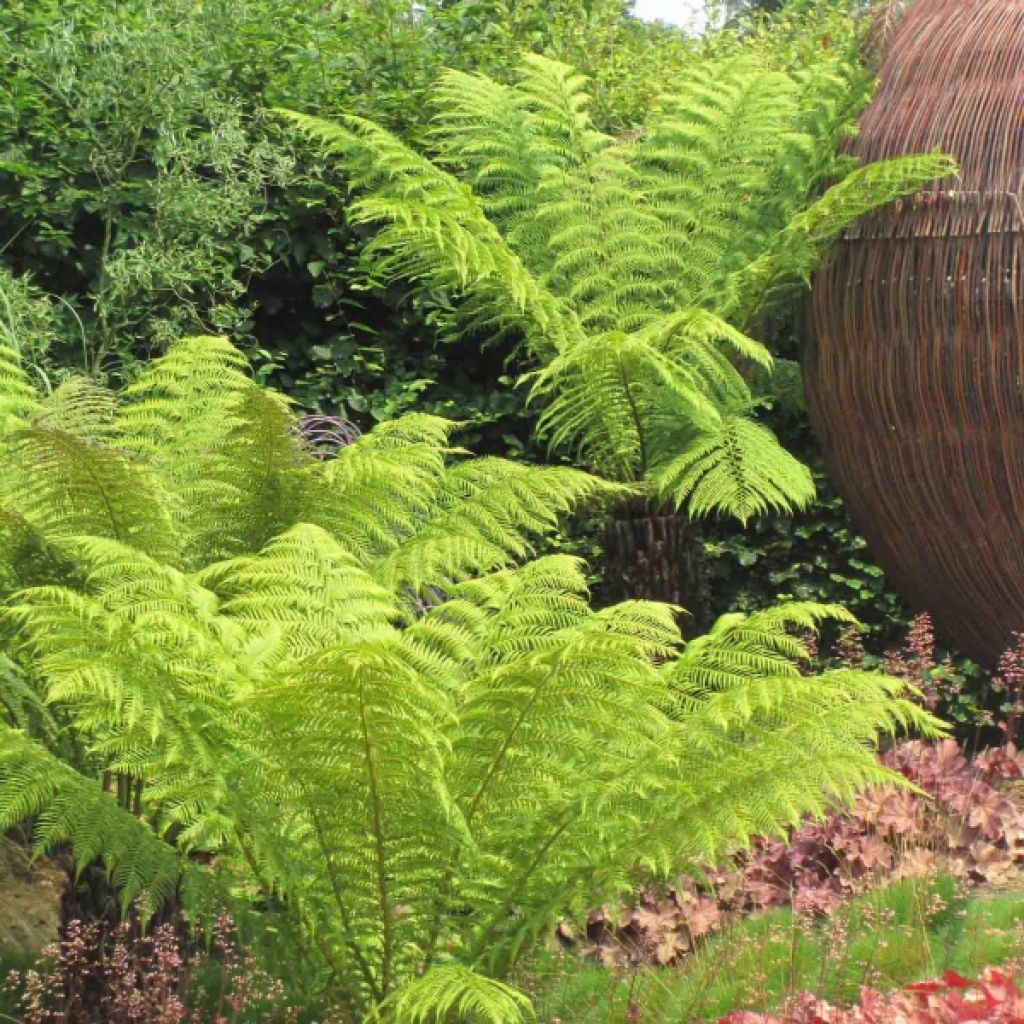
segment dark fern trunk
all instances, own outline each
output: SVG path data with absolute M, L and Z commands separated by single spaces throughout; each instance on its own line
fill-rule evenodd
M 98 861 L 84 867 L 79 873 L 69 866 L 67 883 L 61 895 L 60 908 L 60 932 L 63 937 L 69 924 L 73 921 L 102 924 L 111 927 L 116 926 L 122 919 L 122 907 L 121 902 L 102 865 Z
M 648 506 L 622 508 L 601 530 L 600 541 L 603 552 L 603 581 L 597 595 L 603 605 L 632 599 L 668 602 L 686 609 L 679 623 L 686 637 L 705 632 L 711 623 L 710 590 L 701 529 L 683 516 L 672 514 L 651 514 Z

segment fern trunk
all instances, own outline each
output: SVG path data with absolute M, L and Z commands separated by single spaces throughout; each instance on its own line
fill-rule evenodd
M 121 918 L 121 903 L 116 890 L 112 885 L 101 863 L 98 861 L 77 872 L 69 864 L 67 881 L 61 894 L 59 922 L 60 934 L 63 938 L 70 923 L 77 920 L 87 923 L 102 923 L 113 927 Z
M 67 878 L 60 896 L 58 924 L 60 938 L 63 938 L 70 923 L 77 920 L 85 924 L 97 924 L 106 929 L 114 929 L 125 920 L 124 905 L 117 886 L 113 883 L 101 860 L 97 859 L 78 871 L 70 861 L 67 865 Z M 188 933 L 183 921 L 180 895 L 176 892 L 146 919 L 145 933 L 150 934 L 160 925 L 171 923 L 175 925 L 181 939 Z M 132 907 L 127 917 L 138 927 L 138 912 Z
M 649 507 L 623 507 L 601 530 L 600 541 L 603 553 L 604 570 L 600 594 L 603 603 L 617 603 L 624 600 L 653 600 L 677 605 L 687 610 L 681 625 L 686 634 L 694 635 L 706 630 L 711 622 L 709 582 L 701 527 L 681 516 L 672 514 L 650 514 Z

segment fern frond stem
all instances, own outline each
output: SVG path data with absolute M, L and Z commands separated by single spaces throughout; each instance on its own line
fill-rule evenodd
M 320 819 L 310 803 L 309 808 L 310 818 L 327 873 L 335 904 L 346 936 L 345 943 L 358 967 L 375 1000 L 379 1002 L 385 997 L 377 984 L 371 969 L 355 941 L 355 936 L 347 906 L 344 901 L 340 880 L 328 847 Z
M 460 866 L 461 854 L 461 849 L 455 849 L 450 862 L 438 885 L 437 893 L 432 901 L 431 910 L 432 922 L 430 932 L 424 947 L 423 969 L 424 973 L 432 967 L 435 961 L 444 921 L 446 916 L 452 883 Z
M 238 841 L 240 850 L 257 884 L 262 891 L 264 899 L 268 901 L 273 898 L 273 887 L 267 885 L 263 878 L 263 873 L 259 861 L 253 852 L 245 833 L 240 825 L 235 825 L 234 830 L 234 836 Z M 323 937 L 313 932 L 313 940 L 324 958 L 324 962 L 332 979 L 344 989 L 345 985 L 343 978 L 339 977 L 339 973 L 330 950 L 324 948 Z M 289 921 L 289 914 L 285 913 L 285 926 L 293 937 L 297 936 L 298 932 L 294 925 Z M 301 943 L 297 942 L 297 948 Z
M 385 997 L 390 987 L 393 938 L 393 916 L 385 867 L 385 857 L 381 795 L 369 736 L 369 727 L 366 715 L 365 684 L 360 689 L 360 724 L 366 760 L 371 806 L 373 835 L 376 853 L 376 866 L 378 899 L 381 915 L 383 945 L 381 959 L 381 989 Z
M 505 762 L 512 742 L 529 713 L 539 700 L 547 685 L 554 675 L 553 669 L 541 684 L 536 687 L 522 707 L 504 738 L 498 751 L 481 780 L 466 812 L 467 827 L 476 814 L 488 786 L 494 781 Z M 427 961 L 428 965 L 433 961 L 441 928 L 441 913 L 458 867 L 458 860 L 454 860 L 447 871 L 439 888 L 437 902 L 435 906 L 434 925 L 427 948 Z
M 469 957 L 471 964 L 479 959 L 492 941 L 500 924 L 512 910 L 532 876 L 554 845 L 566 831 L 579 814 L 575 801 L 571 807 L 572 813 L 565 818 L 545 841 L 537 849 L 522 873 L 511 888 L 502 904 L 492 915 L 490 924 L 472 948 Z
M 348 986 L 346 982 L 335 965 L 334 958 L 322 935 L 315 931 L 312 934 L 312 940 L 318 949 L 327 969 L 331 983 L 339 988 L 348 998 L 352 998 L 354 990 Z M 351 1022 L 353 1018 L 344 998 L 339 1002 L 339 1008 L 344 1020 Z
M 642 478 L 647 472 L 647 448 L 642 419 L 624 366 L 620 357 L 618 361 L 620 378 L 637 434 L 639 453 L 639 464 L 638 475 Z
M 117 801 L 120 807 L 129 811 L 131 810 L 131 796 L 133 785 L 133 781 L 131 777 L 123 773 L 118 773 L 117 778 Z
M 502 743 L 476 791 L 465 816 L 465 820 L 467 827 L 478 809 L 484 794 L 503 765 L 512 742 L 529 713 L 554 674 L 554 669 L 548 674 L 543 682 L 536 687 L 530 697 L 517 715 L 515 720 L 503 739 Z
M 247 865 L 268 902 L 274 897 L 273 887 L 267 885 L 263 879 L 263 873 L 258 860 L 253 852 L 246 836 L 238 824 L 234 828 L 234 834 Z M 294 940 L 294 949 L 299 951 L 300 958 L 304 960 L 305 943 L 301 940 L 299 930 L 290 919 L 292 903 L 287 901 L 288 910 L 283 919 L 284 926 Z M 344 987 L 344 979 L 340 978 L 332 956 L 321 947 L 320 952 L 332 980 Z M 314 939 L 320 947 L 322 940 L 319 935 L 314 934 Z
M 431 908 L 432 923 L 431 928 L 425 947 L 425 954 L 423 960 L 423 969 L 424 973 L 432 967 L 436 958 L 437 950 L 441 934 L 443 921 L 451 885 L 458 863 L 456 858 L 442 879 Z
M 90 466 L 86 463 L 86 470 L 101 500 L 110 524 L 113 538 L 119 541 L 124 541 L 123 531 L 106 488 L 102 486 L 101 482 Z
M 19 728 L 18 717 L 14 708 L 0 695 L 0 704 L 6 712 L 10 721 L 10 725 L 14 728 Z
M 546 677 L 544 682 L 536 687 L 528 700 L 521 709 L 504 738 L 500 747 L 488 768 L 475 793 L 465 814 L 465 821 L 467 828 L 475 816 L 486 791 L 497 775 L 503 765 L 512 742 L 527 716 L 545 688 L 547 682 L 554 674 L 553 669 Z M 457 853 L 440 884 L 433 910 L 434 920 L 431 933 L 426 946 L 426 967 L 430 966 L 434 960 L 441 931 L 444 906 L 447 901 L 452 881 L 458 868 Z
M 98 773 L 94 767 L 91 771 L 87 764 L 87 756 L 80 737 L 80 733 L 68 716 L 55 711 L 53 721 L 51 735 L 55 743 L 59 736 L 64 739 L 70 748 L 70 754 L 62 754 L 63 758 L 78 772 L 96 778 Z M 103 772 L 103 789 L 106 793 L 109 782 L 109 773 Z

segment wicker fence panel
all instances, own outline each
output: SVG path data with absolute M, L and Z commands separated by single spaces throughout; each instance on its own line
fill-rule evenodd
M 810 305 L 805 380 L 810 412 L 834 480 L 875 555 L 910 601 L 933 614 L 940 628 L 974 657 L 992 664 L 1024 625 L 1024 247 L 1021 189 L 1024 176 L 1024 0 L 916 0 L 894 27 L 882 64 L 880 90 L 863 116 L 853 151 L 866 160 L 939 148 L 956 156 L 962 167 L 960 180 L 937 183 L 920 195 L 866 219 L 847 234 L 830 264 L 817 276 Z

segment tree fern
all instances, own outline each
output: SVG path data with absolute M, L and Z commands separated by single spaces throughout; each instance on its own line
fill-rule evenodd
M 620 480 L 648 482 L 653 492 L 700 515 L 718 511 L 746 519 L 764 509 L 800 507 L 814 496 L 810 475 L 766 431 L 753 427 L 756 402 L 743 373 L 745 359 L 770 367 L 770 354 L 744 333 L 757 313 L 778 302 L 817 265 L 827 247 L 855 217 L 956 169 L 948 158 L 926 155 L 853 170 L 835 151 L 868 94 L 865 76 L 844 57 L 827 53 L 798 72 L 766 69 L 755 54 L 698 61 L 664 98 L 639 137 L 615 140 L 593 130 L 585 79 L 558 62 L 530 55 L 515 86 L 452 70 L 437 87 L 433 162 L 370 123 L 351 117 L 334 124 L 301 114 L 288 114 L 297 127 L 339 158 L 356 196 L 346 216 L 377 229 L 367 245 L 389 275 L 413 282 L 428 300 L 454 295 L 465 328 L 489 337 L 512 333 L 523 341 L 534 398 L 545 404 L 541 425 L 553 446 L 574 451 L 585 463 Z
M 504 982 L 519 957 L 559 919 L 628 890 L 644 872 L 696 867 L 889 776 L 873 753 L 878 732 L 939 727 L 889 679 L 868 673 L 801 674 L 808 654 L 799 636 L 840 611 L 802 604 L 722 620 L 708 636 L 683 645 L 672 607 L 638 601 L 592 611 L 581 563 L 561 554 L 529 561 L 532 539 L 555 527 L 560 511 L 622 492 L 578 471 L 466 458 L 451 444 L 451 424 L 423 415 L 384 424 L 325 461 L 297 446 L 286 404 L 251 384 L 237 355 L 220 340 L 189 340 L 123 395 L 87 398 L 99 418 L 53 412 L 46 398 L 2 439 L 0 473 L 17 485 L 5 497 L 71 568 L 11 595 L 0 618 L 42 703 L 65 723 L 80 752 L 73 767 L 46 749 L 47 735 L 15 712 L 0 727 L 0 828 L 31 819 L 39 851 L 70 843 L 79 865 L 99 858 L 125 893 L 156 903 L 176 888 L 199 920 L 215 902 L 294 942 L 352 1018 L 520 1020 L 528 1001 Z M 132 527 L 115 532 L 93 506 L 94 484 L 68 470 L 81 459 L 71 442 L 150 484 L 146 506 L 118 480 L 106 488 Z M 247 452 L 278 489 L 252 499 L 227 455 Z M 47 462 L 22 458 L 25 431 L 61 437 Z M 57 480 L 69 497 L 44 515 L 32 470 Z M 250 525 L 285 524 L 264 543 Z M 207 415 L 207 403 L 223 411 L 222 436 Z

